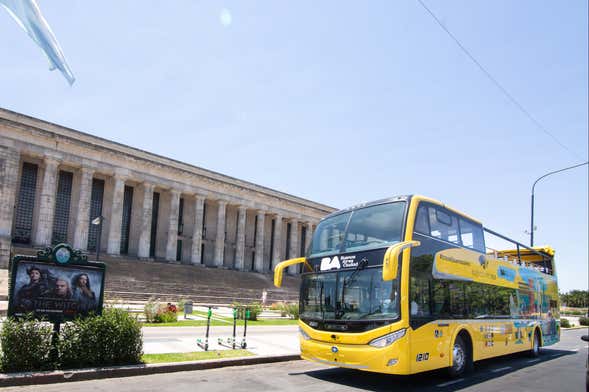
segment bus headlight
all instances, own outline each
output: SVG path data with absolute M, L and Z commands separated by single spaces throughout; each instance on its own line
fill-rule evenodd
M 368 343 L 372 346 L 380 348 L 388 346 L 404 336 L 406 332 L 406 329 L 402 329 L 397 331 L 396 331 L 375 339 Z
M 311 339 L 309 335 L 300 327 L 299 326 L 299 331 L 304 340 L 309 340 Z

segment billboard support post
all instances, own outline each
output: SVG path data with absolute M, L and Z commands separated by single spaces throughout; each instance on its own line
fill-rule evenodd
M 59 342 L 59 338 L 61 322 L 56 321 L 58 322 L 53 322 L 53 332 L 51 342 L 51 349 L 50 356 L 53 363 L 55 363 L 58 359 L 59 354 L 58 350 Z

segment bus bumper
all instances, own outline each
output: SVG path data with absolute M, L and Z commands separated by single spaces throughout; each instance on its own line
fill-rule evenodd
M 300 342 L 301 356 L 303 359 L 326 365 L 376 372 L 392 374 L 410 374 L 410 367 L 406 357 L 407 349 L 407 337 L 403 337 L 389 346 L 381 348 L 377 348 L 369 345 L 336 344 L 328 342 L 323 342 L 311 339 L 307 340 L 301 337 Z

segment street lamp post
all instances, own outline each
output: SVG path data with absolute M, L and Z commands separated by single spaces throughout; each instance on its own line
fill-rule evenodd
M 93 219 L 91 223 L 98 226 L 97 230 L 98 238 L 97 236 L 96 256 L 96 260 L 98 261 L 99 260 L 99 256 L 101 244 L 102 224 L 104 219 L 106 219 L 101 215 Z
M 531 193 L 531 215 L 530 236 L 530 246 L 534 246 L 534 192 L 536 184 L 542 179 L 553 174 L 585 165 L 587 165 L 589 162 L 586 162 L 579 164 L 561 169 L 547 173 L 535 180 L 532 186 Z

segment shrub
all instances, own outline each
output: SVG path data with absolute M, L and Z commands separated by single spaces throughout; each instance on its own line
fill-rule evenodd
M 151 323 L 162 323 L 177 322 L 177 314 L 178 310 L 177 306 L 170 303 L 166 304 L 162 304 L 151 299 L 144 305 L 144 312 L 146 316 L 146 322 Z
M 3 372 L 10 372 L 54 369 L 57 365 L 51 357 L 51 340 L 53 328 L 51 324 L 41 322 L 33 319 L 17 320 L 10 318 L 4 322 L 0 336 L 0 343 L 2 347 L 2 351 L 0 354 L 0 366 Z
M 570 328 L 570 323 L 568 319 L 562 318 L 560 320 L 560 326 L 563 328 Z
M 152 297 L 145 303 L 144 308 L 144 313 L 146 318 L 146 322 L 149 323 L 153 323 L 156 315 L 160 306 L 159 302 L 155 301 Z
M 579 320 L 580 325 L 585 326 L 589 326 L 589 317 L 580 317 Z
M 282 302 L 273 302 L 269 307 L 270 310 L 276 311 L 280 311 L 281 318 L 287 316 L 287 313 L 285 309 L 285 304 Z
M 235 303 L 232 305 L 238 309 L 237 316 L 237 318 L 242 320 L 246 317 L 244 317 L 245 308 L 247 308 L 250 312 L 250 314 L 248 320 L 253 321 L 257 320 L 258 316 L 262 311 L 262 306 L 259 302 L 255 302 L 247 305 L 243 305 L 238 303 Z
M 179 312 L 184 312 L 184 308 L 186 301 L 185 299 L 180 299 L 182 300 L 178 301 L 177 306 Z
M 153 321 L 155 323 L 167 323 L 176 322 L 177 320 L 177 312 L 174 312 L 170 310 L 161 310 L 156 313 L 156 314 Z
M 60 339 L 60 360 L 62 368 L 76 368 L 96 366 L 105 366 L 141 363 L 142 349 L 142 336 L 140 324 L 137 320 L 122 309 L 111 308 L 104 310 L 102 316 L 95 316 L 84 319 L 78 319 L 73 322 L 66 324 L 62 331 Z
M 297 303 L 285 303 L 283 306 L 284 311 L 290 318 L 294 319 L 298 319 L 299 317 L 299 304 Z

